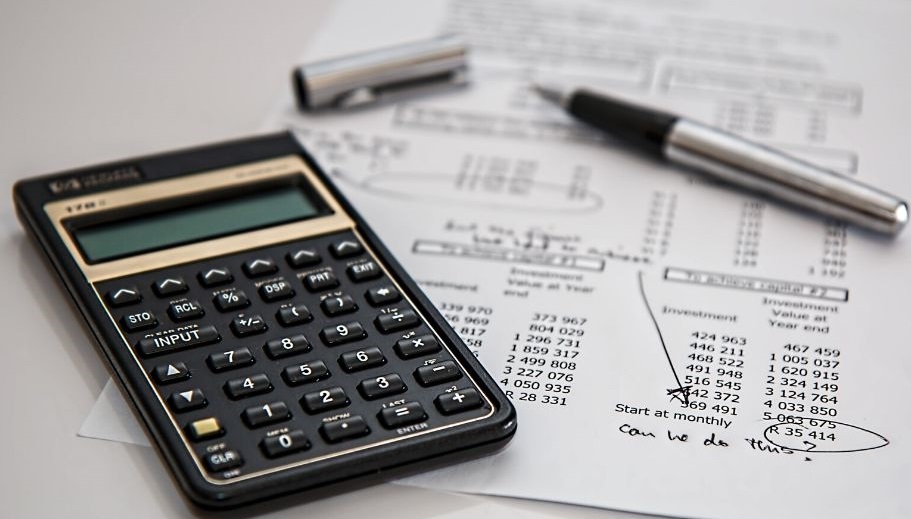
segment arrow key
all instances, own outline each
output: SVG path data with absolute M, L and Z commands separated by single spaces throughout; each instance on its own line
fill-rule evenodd
M 157 296 L 162 297 L 188 292 L 188 287 L 185 281 L 180 277 L 170 277 L 154 282 L 152 287 Z
M 386 305 L 398 301 L 401 297 L 397 289 L 391 285 L 386 285 L 378 287 L 370 288 L 365 295 L 370 304 L 376 307 Z
M 167 384 L 179 381 L 190 379 L 190 372 L 185 363 L 181 362 L 175 362 L 169 364 L 161 365 L 154 368 L 152 375 L 159 384 Z
M 258 277 L 274 273 L 278 271 L 278 267 L 271 258 L 258 258 L 245 262 L 243 265 L 243 269 L 248 277 Z
M 199 280 L 202 285 L 207 288 L 224 284 L 231 282 L 234 278 L 230 271 L 227 268 L 222 267 L 218 268 L 213 268 L 199 272 L 198 277 Z
M 203 393 L 199 388 L 189 390 L 180 392 L 176 392 L 170 395 L 169 399 L 169 403 L 172 409 L 177 412 L 182 412 L 205 407 L 208 403 Z
M 330 251 L 334 257 L 341 259 L 358 255 L 363 252 L 363 248 L 360 243 L 354 240 L 344 240 L 339 242 L 336 242 L 330 245 Z
M 141 294 L 135 286 L 125 287 L 109 291 L 106 296 L 107 301 L 114 307 L 118 307 L 138 303 L 142 298 Z

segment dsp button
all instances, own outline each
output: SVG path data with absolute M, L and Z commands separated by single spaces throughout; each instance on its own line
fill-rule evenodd
M 483 404 L 479 393 L 474 388 L 467 388 L 451 392 L 444 393 L 438 396 L 435 400 L 435 404 L 442 414 L 449 415 L 477 408 Z
M 150 328 L 153 328 L 158 325 L 157 318 L 151 312 L 145 311 L 142 311 L 126 315 L 121 318 L 121 324 L 128 332 L 133 332 Z
M 277 401 L 258 406 L 249 407 L 243 411 L 242 418 L 247 425 L 252 428 L 259 427 L 287 420 L 291 418 L 291 414 L 286 404 L 281 401 Z
M 435 337 L 429 334 L 426 334 L 397 341 L 393 349 L 401 359 L 409 359 L 438 352 L 442 349 Z
M 347 273 L 350 279 L 355 282 L 360 282 L 375 279 L 381 276 L 382 272 L 381 270 L 374 261 L 368 261 L 352 265 L 347 268 Z
M 125 306 L 137 303 L 143 299 L 139 290 L 134 286 L 130 287 L 125 287 L 109 291 L 106 296 L 108 303 L 115 307 Z
M 435 385 L 460 379 L 463 375 L 453 361 L 445 361 L 420 367 L 414 372 L 414 376 L 421 385 L 426 387 Z
M 333 243 L 328 247 L 333 256 L 340 259 L 355 256 L 361 254 L 363 251 L 363 247 L 357 241 L 351 240 L 345 240 Z
M 203 345 L 215 343 L 222 339 L 214 326 L 204 326 L 197 329 L 189 330 L 184 330 L 159 336 L 146 338 L 137 342 L 136 347 L 142 356 L 152 356 Z
M 331 268 L 327 270 L 311 273 L 304 277 L 304 284 L 310 292 L 316 292 L 333 288 L 339 286 L 339 282 Z
M 201 317 L 206 313 L 198 301 L 192 300 L 194 301 L 184 301 L 172 303 L 168 309 L 168 313 L 172 320 L 176 322 L 180 322 L 195 319 Z
M 349 439 L 360 437 L 369 434 L 370 430 L 365 421 L 361 416 L 353 416 L 348 418 L 325 423 L 320 428 L 321 433 L 327 442 L 334 443 Z
M 213 453 L 209 453 L 204 456 L 204 463 L 207 469 L 211 472 L 217 472 L 235 468 L 243 464 L 243 460 L 239 452 L 232 450 L 227 450 Z
M 267 458 L 274 458 L 309 449 L 311 445 L 302 430 L 293 430 L 285 433 L 264 438 L 260 443 L 260 447 Z
M 388 313 L 383 313 L 377 316 L 374 322 L 378 330 L 384 334 L 411 328 L 415 327 L 421 322 L 415 312 L 409 309 L 399 310 Z
M 396 406 L 383 409 L 379 414 L 378 418 L 385 428 L 391 429 L 422 422 L 428 419 L 421 404 L 417 402 L 409 402 Z
M 189 290 L 188 286 L 182 277 L 169 277 L 155 282 L 152 285 L 153 290 L 157 296 L 162 297 L 185 293 Z
M 235 279 L 228 268 L 222 267 L 219 268 L 213 268 L 199 272 L 197 278 L 202 285 L 207 288 L 229 283 Z
M 259 293 L 262 299 L 267 302 L 271 302 L 290 298 L 294 296 L 295 292 L 290 284 L 287 281 L 281 280 L 262 285 L 259 289 Z
M 251 260 L 244 263 L 242 268 L 248 277 L 258 277 L 268 275 L 278 271 L 278 267 L 271 258 L 259 258 Z

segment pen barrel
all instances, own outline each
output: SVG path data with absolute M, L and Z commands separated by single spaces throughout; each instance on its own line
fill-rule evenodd
M 729 183 L 747 188 L 823 214 L 879 232 L 894 235 L 901 231 L 908 219 L 908 207 L 906 202 L 894 196 L 852 179 L 775 150 L 693 121 L 679 119 L 672 127 L 665 140 L 663 154 L 668 160 L 706 173 Z

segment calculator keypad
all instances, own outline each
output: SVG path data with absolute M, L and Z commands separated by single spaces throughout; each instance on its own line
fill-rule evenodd
M 300 463 L 352 448 L 362 447 L 483 417 L 491 411 L 489 404 L 434 332 L 409 303 L 378 262 L 353 233 L 343 232 L 101 282 L 97 287 L 111 313 L 207 475 L 215 479 L 226 479 Z

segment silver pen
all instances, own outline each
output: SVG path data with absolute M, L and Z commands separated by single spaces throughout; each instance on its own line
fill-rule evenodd
M 572 115 L 618 139 L 633 145 L 646 152 L 711 175 L 722 180 L 825 215 L 885 234 L 896 235 L 903 229 L 909 218 L 907 202 L 893 195 L 760 144 L 752 142 L 727 132 L 672 114 L 626 102 L 584 89 L 567 90 L 552 86 L 534 85 L 534 89 L 543 97 L 557 103 Z

